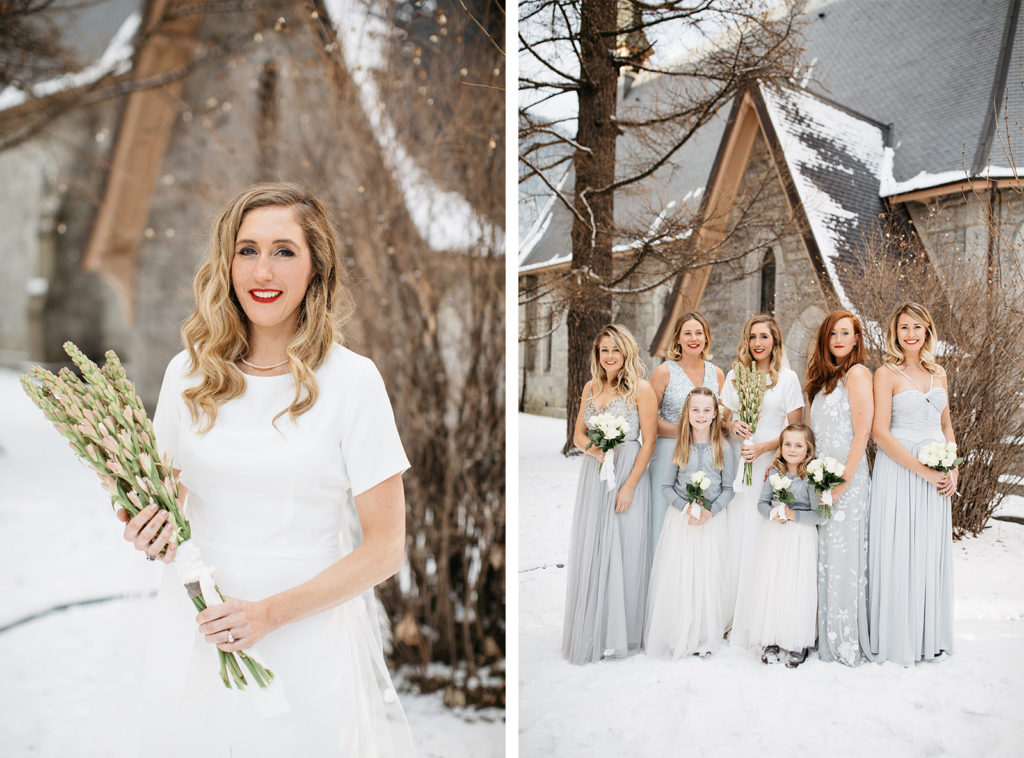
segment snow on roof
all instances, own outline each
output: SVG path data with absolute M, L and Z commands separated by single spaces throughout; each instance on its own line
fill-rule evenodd
M 856 249 L 883 208 L 879 199 L 881 174 L 886 161 L 884 126 L 801 90 L 763 86 L 761 91 L 769 117 L 775 130 L 787 165 L 828 273 L 843 306 L 850 309 L 852 305 L 841 280 L 846 264 L 853 262 Z
M 560 202 L 554 192 L 548 196 L 544 205 L 530 229 L 524 236 L 520 245 L 519 258 L 519 265 L 523 264 L 551 224 L 555 204 Z M 556 192 L 560 194 L 572 173 L 571 168 L 566 168 L 556 187 Z
M 465 250 L 477 248 L 483 239 L 491 239 L 497 250 L 504 250 L 503 232 L 478 215 L 471 205 L 461 194 L 443 189 L 417 164 L 399 139 L 396 129 L 385 111 L 382 98 L 373 75 L 383 64 L 383 42 L 394 31 L 380 15 L 368 12 L 361 0 L 325 0 L 326 7 L 341 41 L 347 67 L 357 87 L 361 104 L 393 177 L 402 191 L 409 214 L 424 240 L 435 250 Z
M 935 173 L 921 172 L 909 180 L 898 182 L 893 179 L 891 172 L 891 158 L 888 175 L 883 175 L 880 190 L 880 197 L 890 197 L 922 189 L 928 189 L 970 180 L 976 178 L 998 179 L 1003 178 L 1013 178 L 1017 175 L 1013 168 L 996 166 L 988 166 L 972 177 L 966 169 Z M 887 148 L 890 153 L 892 148 Z
M 23 104 L 30 99 L 44 97 L 92 84 L 108 74 L 121 74 L 130 70 L 134 51 L 133 41 L 141 20 L 140 12 L 134 10 L 122 23 L 100 57 L 95 61 L 79 71 L 62 75 L 33 85 L 28 93 L 11 85 L 0 92 L 0 112 Z

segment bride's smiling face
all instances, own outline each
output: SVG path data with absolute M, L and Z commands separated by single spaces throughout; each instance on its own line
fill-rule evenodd
M 298 322 L 299 312 L 313 274 L 312 257 L 303 231 L 292 208 L 277 206 L 266 206 L 253 209 L 246 213 L 237 232 L 231 268 L 232 285 L 235 295 L 251 325 L 265 328 L 294 327 Z
M 767 365 L 770 359 L 772 351 L 774 347 L 774 340 L 768 324 L 763 322 L 752 325 L 750 329 L 748 344 L 750 352 L 755 362 L 762 365 Z

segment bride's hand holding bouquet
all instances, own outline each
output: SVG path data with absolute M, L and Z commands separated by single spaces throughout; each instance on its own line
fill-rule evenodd
M 86 357 L 72 342 L 64 343 L 65 350 L 82 373 L 84 382 L 66 367 L 56 375 L 37 366 L 21 378 L 22 389 L 68 441 L 73 452 L 99 475 L 104 490 L 109 494 L 119 520 L 126 522 L 124 537 L 151 559 L 172 563 L 199 613 L 219 619 L 224 598 L 212 579 L 212 570 L 203 564 L 191 535 L 191 528 L 179 503 L 179 488 L 170 459 L 157 451 L 155 434 L 144 407 L 114 351 L 108 351 L 102 368 Z M 274 674 L 259 661 L 253 652 L 243 652 L 241 644 L 219 650 L 220 675 L 225 687 L 243 689 L 249 682 L 242 666 L 261 688 L 270 684 Z M 235 643 L 231 632 L 215 643 Z M 239 636 L 247 649 L 256 641 Z

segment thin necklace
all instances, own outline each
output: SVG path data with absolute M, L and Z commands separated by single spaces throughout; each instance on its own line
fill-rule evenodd
M 265 366 L 254 364 L 250 362 L 244 358 L 240 358 L 241 362 L 250 367 L 255 369 L 262 370 L 268 370 L 272 369 L 277 368 L 284 365 L 288 362 L 287 358 L 281 362 L 270 365 Z

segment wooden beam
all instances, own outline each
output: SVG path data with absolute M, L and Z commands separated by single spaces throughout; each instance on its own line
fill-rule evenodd
M 112 284 L 120 299 L 127 321 L 132 322 L 134 310 L 134 283 L 139 243 L 146 227 L 154 191 L 176 118 L 177 103 L 184 83 L 180 78 L 159 87 L 135 91 L 128 96 L 121 116 L 102 199 L 96 215 L 83 262 L 83 268 L 99 272 Z M 162 21 L 169 0 L 155 0 L 150 6 L 142 33 L 145 44 L 136 53 L 133 74 L 135 79 L 149 78 L 185 66 L 191 57 L 196 41 L 201 12 L 186 14 L 170 21 Z
M 1017 177 L 1007 177 L 998 179 L 980 178 L 955 182 L 895 195 L 888 198 L 892 203 L 918 202 L 925 203 L 944 197 L 969 193 L 984 193 L 994 186 L 998 189 L 1010 188 L 1019 189 L 1024 188 L 1024 179 Z

